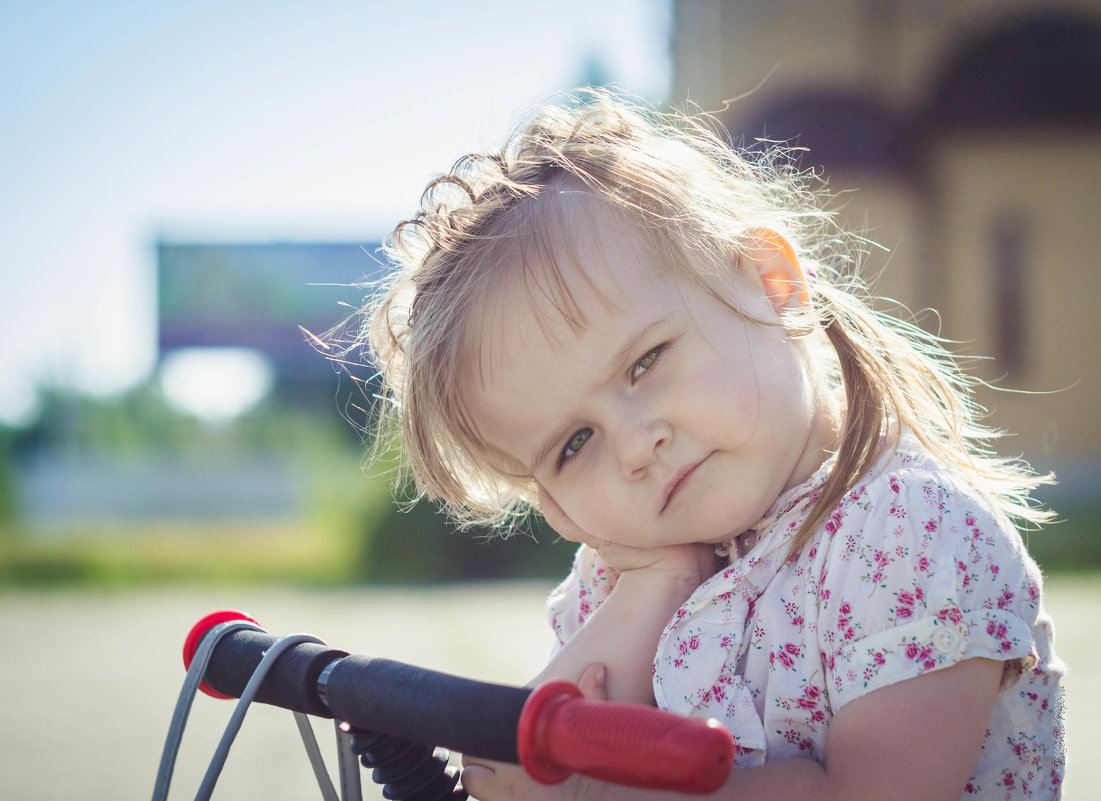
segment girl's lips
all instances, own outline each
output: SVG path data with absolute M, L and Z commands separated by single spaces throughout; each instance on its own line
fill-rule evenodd
M 674 498 L 687 483 L 696 470 L 709 458 L 710 454 L 708 456 L 693 464 L 680 469 L 665 487 L 663 504 L 660 512 L 664 512 Z

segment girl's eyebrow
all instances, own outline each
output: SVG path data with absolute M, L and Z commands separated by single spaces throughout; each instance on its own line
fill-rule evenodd
M 628 365 L 633 364 L 644 341 L 650 337 L 653 331 L 666 323 L 677 312 L 674 310 L 648 323 L 626 339 L 607 362 L 603 373 L 604 381 L 608 381 L 626 371 Z M 571 432 L 573 422 L 566 422 L 556 428 L 544 441 L 540 448 L 533 454 L 529 466 L 529 474 L 534 475 L 536 471 L 561 440 Z
M 643 342 L 651 336 L 653 331 L 666 323 L 677 311 L 673 310 L 659 318 L 650 322 L 628 338 L 606 364 L 604 375 L 608 380 L 625 371 L 629 365 L 633 364 L 638 357 L 638 352 L 643 346 Z

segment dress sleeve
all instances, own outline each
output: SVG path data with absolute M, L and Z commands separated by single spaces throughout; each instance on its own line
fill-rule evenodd
M 828 539 L 819 588 L 819 643 L 834 712 L 850 700 L 884 686 L 980 656 L 1004 662 L 1003 685 L 1011 683 L 1035 663 L 1036 646 L 1032 632 L 1039 614 L 1040 580 L 1038 569 L 1026 552 L 1019 534 L 982 494 L 963 483 L 931 472 L 901 470 L 887 473 L 849 494 L 826 525 Z
M 582 545 L 577 550 L 570 573 L 551 593 L 547 603 L 548 617 L 559 645 L 563 644 L 571 637 L 610 594 L 618 578 L 618 573 L 606 565 L 595 549 Z

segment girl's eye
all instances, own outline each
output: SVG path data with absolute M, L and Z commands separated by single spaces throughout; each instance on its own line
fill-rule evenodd
M 634 380 L 638 379 L 642 374 L 651 369 L 658 359 L 665 346 L 663 345 L 649 351 L 633 365 L 631 377 Z
M 591 427 L 577 431 L 567 443 L 563 451 L 560 463 L 565 461 L 575 456 L 579 453 L 593 433 Z

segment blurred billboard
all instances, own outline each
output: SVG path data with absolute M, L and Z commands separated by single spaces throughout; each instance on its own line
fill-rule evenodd
M 272 243 L 188 243 L 162 242 L 157 245 L 158 350 L 161 359 L 174 350 L 184 348 L 224 347 L 253 348 L 265 354 L 279 378 L 297 380 L 331 375 L 331 371 L 299 328 L 321 335 L 346 318 L 362 299 L 363 290 L 356 285 L 378 279 L 385 267 L 376 244 L 278 242 Z

